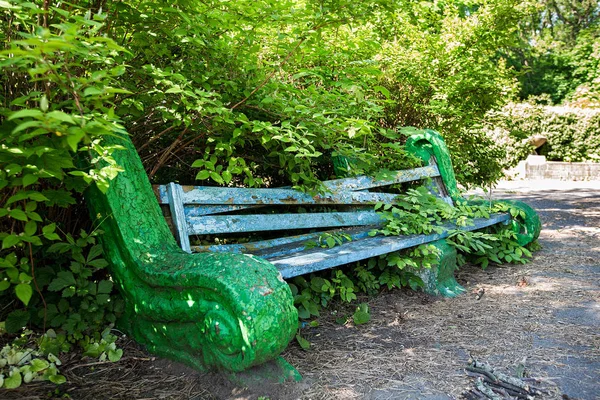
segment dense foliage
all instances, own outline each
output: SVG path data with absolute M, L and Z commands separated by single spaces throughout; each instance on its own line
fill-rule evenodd
M 22 333 L 22 328 L 55 329 L 70 343 L 80 342 L 87 350 L 106 339 L 99 333 L 117 318 L 122 304 L 115 294 L 97 241 L 98 221 L 88 217 L 81 195 L 90 183 L 105 191 L 120 169 L 110 156 L 119 146 L 105 146 L 102 137 L 126 130 L 134 141 L 152 180 L 217 185 L 274 186 L 292 185 L 303 190 L 320 190 L 320 181 L 335 175 L 333 161 L 346 160 L 350 175 L 409 166 L 415 162 L 404 153 L 401 125 L 441 130 L 453 154 L 459 180 L 466 186 L 492 183 L 501 176 L 506 147 L 479 125 L 488 111 L 499 108 L 518 94 L 522 97 L 544 94 L 554 102 L 566 99 L 578 106 L 597 106 L 599 90 L 598 3 L 590 0 L 583 2 L 521 2 L 514 0 L 455 1 L 245 0 L 235 2 L 184 0 L 97 0 L 66 2 L 51 0 L 0 0 L 0 241 L 0 292 L 2 329 Z M 11 365 L 12 381 L 38 368 L 39 376 L 57 376 L 48 358 L 31 367 Z M 117 358 L 113 342 L 102 345 L 113 353 L 99 352 Z M 89 160 L 104 160 L 102 170 L 90 166 Z M 571 150 L 554 150 L 578 160 Z M 344 238 L 323 238 L 328 243 Z
M 537 150 L 538 154 L 546 156 L 549 161 L 581 162 L 586 161 L 600 162 L 600 109 L 596 109 L 560 106 L 545 106 L 537 104 L 519 103 L 510 103 L 501 109 L 489 113 L 481 126 L 488 135 L 495 138 L 498 142 L 506 144 L 508 156 L 506 160 L 506 167 L 515 166 L 517 162 L 525 158 L 534 151 L 530 138 L 533 136 L 546 138 L 546 143 Z
M 522 72 L 520 97 L 524 100 L 530 96 L 546 95 L 554 105 L 572 96 L 575 92 L 592 88 L 597 96 L 600 73 L 599 65 L 600 7 L 597 0 L 572 1 L 564 0 L 543 0 L 539 2 L 533 2 L 527 17 L 520 21 L 522 30 L 520 46 L 510 52 L 511 60 L 517 69 Z

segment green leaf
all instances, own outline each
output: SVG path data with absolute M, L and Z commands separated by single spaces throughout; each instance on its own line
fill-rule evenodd
M 75 200 L 69 192 L 65 190 L 44 190 L 43 194 L 46 198 L 47 205 L 50 206 L 56 205 L 60 207 L 67 207 L 70 205 L 76 204 Z
M 204 180 L 209 178 L 210 176 L 210 172 L 206 170 L 202 170 L 204 171 L 201 171 L 197 174 L 195 179 L 198 180 Z
M 0 292 L 1 292 L 9 288 L 10 286 L 10 282 L 7 280 L 4 280 L 0 281 Z
M 356 325 L 364 324 L 370 321 L 370 315 L 368 312 L 360 311 L 361 310 L 357 311 L 353 314 L 353 320 Z
M 38 176 L 32 174 L 28 174 L 24 176 L 22 181 L 23 187 L 26 187 L 37 182 L 39 178 Z
M 8 206 L 9 205 L 17 201 L 23 200 L 29 198 L 28 193 L 22 191 L 18 193 L 8 198 L 8 199 L 5 204 Z
M 39 202 L 48 200 L 48 198 L 42 194 L 38 192 L 35 192 L 27 194 L 27 198 Z
M 32 296 L 33 292 L 31 285 L 28 283 L 21 283 L 15 286 L 15 292 L 18 298 L 27 306 Z
M 14 209 L 9 211 L 9 216 L 15 219 L 23 221 L 27 221 L 28 220 L 27 216 L 24 211 L 23 211 L 19 209 Z
M 228 184 L 230 183 L 232 179 L 232 175 L 230 171 L 226 170 L 224 171 L 223 171 L 221 175 L 222 175 L 223 180 Z
M 99 282 L 97 292 L 100 293 L 110 293 L 112 290 L 113 286 L 113 282 L 107 280 L 103 280 Z
M 83 138 L 86 134 L 83 132 L 75 132 L 77 133 L 73 133 L 68 136 L 67 137 L 67 142 L 73 152 L 75 152 L 77 149 L 79 143 Z
M 89 262 L 88 261 L 88 265 L 98 269 L 100 269 L 104 268 L 110 264 L 104 259 L 96 259 Z
M 4 249 L 12 247 L 21 242 L 21 238 L 16 235 L 12 234 L 5 237 L 2 242 L 2 249 Z
M 382 86 L 376 86 L 372 89 L 374 89 L 374 91 L 382 93 L 388 100 L 390 98 L 390 94 L 389 90 Z
M 77 284 L 71 271 L 61 271 L 57 274 L 57 278 L 52 281 L 48 287 L 48 290 L 53 291 L 57 291 L 61 290 L 66 287 Z
M 89 87 L 85 89 L 83 94 L 84 96 L 84 97 L 102 94 L 104 92 L 100 89 L 95 87 Z
M 25 234 L 29 236 L 32 236 L 36 233 L 37 229 L 37 223 L 34 221 L 28 221 L 25 225 L 24 230 Z
M 46 114 L 46 118 L 51 118 L 59 121 L 64 122 L 71 124 L 76 124 L 76 122 L 72 116 L 61 111 L 53 111 Z
M 120 360 L 123 354 L 123 350 L 121 349 L 117 349 L 115 350 L 109 350 L 108 353 L 108 357 L 109 361 L 114 362 L 116 362 Z
M 14 389 L 20 387 L 22 383 L 22 377 L 20 371 L 17 369 L 13 369 L 11 372 L 10 376 L 9 376 L 4 379 L 4 388 L 9 389 Z
M 48 105 L 48 100 L 46 96 L 44 95 L 43 95 L 40 100 L 40 108 L 43 112 L 47 112 L 49 104 Z
M 309 311 L 305 308 L 301 306 L 302 307 L 298 307 L 298 315 L 300 319 L 305 319 L 310 318 L 311 315 Z
M 86 261 L 89 262 L 102 254 L 102 246 L 99 244 L 93 245 L 89 252 Z
M 56 228 L 56 224 L 54 223 L 52 223 L 47 225 L 42 228 L 42 233 L 45 234 L 49 234 L 54 232 Z
M 225 182 L 224 181 L 222 177 L 217 172 L 211 171 L 210 173 L 210 177 L 216 182 L 221 184 Z
M 30 316 L 29 313 L 23 310 L 15 310 L 9 314 L 6 318 L 6 323 L 5 328 L 8 333 L 16 333 L 26 326 L 29 321 Z
M 304 338 L 299 334 L 296 335 L 296 340 L 297 340 L 302 349 L 306 350 L 310 349 L 311 344 L 310 343 L 309 341 Z
M 58 385 L 66 382 L 66 378 L 62 375 L 58 375 L 58 374 L 56 375 L 50 375 L 48 378 L 51 382 Z
M 334 238 L 330 237 L 327 237 L 326 239 L 326 243 L 329 248 L 331 248 L 335 247 L 336 243 Z
M 33 359 L 30 363 L 32 372 L 39 372 L 44 370 L 48 368 L 49 366 L 49 362 L 45 360 L 37 358 Z
M 42 111 L 35 109 L 24 109 L 13 113 L 8 116 L 7 120 L 11 120 L 19 118 L 34 117 L 39 117 L 43 115 Z

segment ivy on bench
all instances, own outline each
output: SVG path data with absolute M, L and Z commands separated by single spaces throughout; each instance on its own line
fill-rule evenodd
M 404 182 L 424 179 L 445 202 L 460 200 L 448 152 L 441 137 L 433 131 L 420 131 L 408 140 L 407 149 L 425 162 L 424 167 L 398 173 L 391 179 L 378 181 L 368 177 L 348 178 L 326 182 L 329 192 L 314 196 L 288 189 L 252 189 L 197 187 L 192 189 L 173 184 L 161 187 L 154 193 L 135 148 L 127 136 L 106 138 L 106 144 L 119 144 L 125 149 L 114 153 L 115 160 L 125 170 L 112 181 L 106 194 L 93 187 L 85 194 L 91 211 L 101 222 L 104 233 L 101 239 L 112 276 L 126 300 L 126 309 L 119 325 L 151 352 L 186 363 L 201 370 L 214 369 L 241 371 L 277 358 L 296 333 L 298 316 L 289 287 L 282 278 L 327 268 L 429 242 L 440 250 L 439 263 L 425 279 L 429 292 L 452 296 L 461 291 L 453 276 L 456 263 L 456 251 L 444 241 L 451 222 L 439 233 L 401 237 L 368 236 L 380 221 L 372 206 L 378 202 L 393 202 L 395 194 L 382 192 L 382 187 Z M 527 214 L 523 223 L 501 214 L 477 221 L 469 230 L 510 221 L 522 245 L 538 238 L 540 223 L 535 211 L 523 204 L 514 204 Z M 262 235 L 293 230 L 291 235 L 279 235 L 252 243 L 237 243 L 218 246 L 189 244 L 189 235 L 252 235 L 259 231 Z M 307 247 L 307 242 L 332 229 L 346 233 L 352 240 L 329 249 Z M 168 203 L 176 223 L 176 232 L 183 248 L 179 247 L 165 220 L 155 195 L 164 203 Z M 307 207 L 308 212 L 290 212 L 293 207 Z M 277 364 L 285 370 L 285 363 L 279 358 Z M 282 208 L 283 212 L 272 214 L 273 208 Z

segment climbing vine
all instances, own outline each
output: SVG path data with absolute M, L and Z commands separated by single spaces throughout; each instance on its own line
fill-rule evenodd
M 459 228 L 472 225 L 475 218 L 488 218 L 495 213 L 509 213 L 513 219 L 522 222 L 526 215 L 522 210 L 508 203 L 486 201 L 479 199 L 458 199 L 453 206 L 432 194 L 424 187 L 410 189 L 392 204 L 377 203 L 374 207 L 380 214 L 384 223 L 382 227 L 372 230 L 369 235 L 407 235 L 441 233 L 447 229 L 449 234 L 447 242 L 457 249 L 459 266 L 470 262 L 486 268 L 492 263 L 526 263 L 532 256 L 531 251 L 518 243 L 516 234 L 511 225 L 495 225 L 479 231 L 466 231 Z M 406 286 L 416 290 L 425 285 L 417 273 L 422 269 L 430 269 L 439 262 L 440 250 L 431 244 L 424 244 L 413 248 L 372 258 L 349 268 L 342 268 L 294 278 L 290 284 L 301 320 L 319 317 L 321 309 L 336 300 L 347 303 L 357 300 L 357 293 L 374 294 L 385 288 L 389 290 Z M 342 244 L 350 238 L 342 235 L 323 234 L 315 244 L 325 247 L 333 247 Z M 457 228 L 449 228 L 448 223 L 456 224 Z

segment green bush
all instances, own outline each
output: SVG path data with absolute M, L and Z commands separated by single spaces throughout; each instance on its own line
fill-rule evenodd
M 508 157 L 504 167 L 514 166 L 519 161 L 524 159 L 534 151 L 529 139 L 534 136 L 541 136 L 546 138 L 547 142 L 537 151 L 551 161 L 581 162 L 585 161 L 600 162 L 600 109 L 535 105 L 526 103 L 511 103 L 499 111 L 494 111 L 489 113 L 481 129 L 497 141 L 506 145 Z
M 1 1 L 0 6 L 0 23 L 7 28 L 0 31 L 2 46 L 0 53 L 0 83 L 3 89 L 0 93 L 0 223 L 0 300 L 4 305 L 0 320 L 6 320 L 6 331 L 15 333 L 28 324 L 42 329 L 51 326 L 66 331 L 73 340 L 81 338 L 84 332 L 102 330 L 107 323 L 114 321 L 119 310 L 119 300 L 111 301 L 112 283 L 105 270 L 107 264 L 95 239 L 100 231 L 94 230 L 81 203 L 81 193 L 92 182 L 104 191 L 120 169 L 110 155 L 116 148 L 102 145 L 102 137 L 123 129 L 114 111 L 114 103 L 119 96 L 128 92 L 119 88 L 117 80 L 126 70 L 119 58 L 124 49 L 102 34 L 106 14 L 64 4 L 58 8 L 45 3 L 47 7 L 24 1 Z M 106 161 L 106 168 L 96 169 L 90 166 L 83 156 Z

